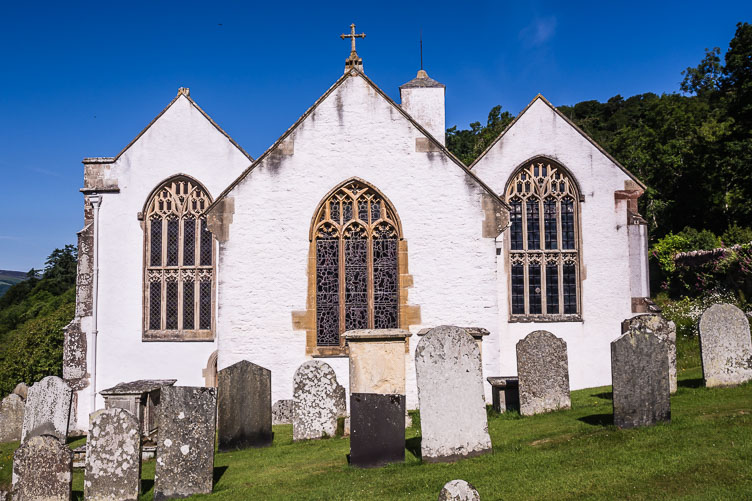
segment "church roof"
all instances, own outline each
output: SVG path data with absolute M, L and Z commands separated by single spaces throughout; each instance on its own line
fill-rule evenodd
M 570 119 L 549 102 L 544 96 L 538 94 L 515 118 L 472 163 L 469 167 L 471 170 L 501 139 L 516 123 L 538 99 L 549 107 L 561 118 L 581 135 L 643 189 L 647 188 L 645 184 L 641 181 L 586 133 L 580 128 Z
M 471 178 L 497 202 L 504 208 L 509 209 L 509 205 L 501 198 L 460 160 L 435 138 L 408 113 L 394 101 L 363 73 L 356 68 L 351 68 L 345 72 L 291 127 L 227 187 L 214 201 L 209 207 L 207 211 L 219 203 L 263 161 L 276 150 L 283 141 L 294 132 L 297 127 L 329 96 L 341 85 L 345 82 L 347 78 L 356 77 L 361 78 L 430 141 L 437 151 L 445 155 Z
M 445 88 L 445 85 L 437 81 L 430 78 L 425 71 L 421 69 L 418 73 L 416 77 L 410 81 L 400 86 L 400 89 L 413 88 Z

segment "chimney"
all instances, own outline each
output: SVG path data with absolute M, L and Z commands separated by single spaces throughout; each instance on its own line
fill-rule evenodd
M 438 141 L 443 145 L 445 144 L 445 85 L 430 78 L 422 68 L 417 74 L 416 78 L 400 86 L 401 107 L 409 114 Z

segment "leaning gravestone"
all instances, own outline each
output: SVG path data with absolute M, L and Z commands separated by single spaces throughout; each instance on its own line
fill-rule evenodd
M 659 314 L 641 314 L 626 320 L 622 321 L 622 333 L 628 332 L 632 327 L 645 329 L 649 332 L 653 333 L 666 343 L 668 354 L 670 391 L 673 395 L 677 390 L 676 327 L 674 322 L 667 320 Z
M 275 402 L 272 407 L 272 425 L 291 424 L 293 419 L 293 415 L 294 399 L 282 399 Z
M 271 445 L 273 437 L 272 427 L 271 380 L 271 371 L 244 360 L 218 371 L 218 451 L 236 450 L 248 447 L 261 447 Z
M 21 439 L 25 405 L 21 397 L 15 393 L 11 393 L 0 402 L 0 443 L 6 442 L 17 441 Z
M 744 313 L 734 305 L 726 304 L 716 304 L 707 309 L 702 315 L 699 323 L 700 343 L 704 379 L 706 387 L 729 386 L 737 385 L 752 380 L 752 340 L 750 336 L 749 323 Z
M 27 439 L 15 452 L 13 466 L 13 486 L 10 497 L 14 501 L 41 500 L 50 501 L 67 501 L 71 499 L 72 474 L 72 465 L 73 453 L 69 448 L 54 437 L 46 436 L 34 436 Z
M 318 439 L 324 437 L 333 437 L 336 432 L 338 418 L 346 415 L 346 389 L 338 383 L 334 370 L 327 364 L 318 360 L 313 360 L 304 363 L 296 370 L 293 381 L 293 440 Z
M 482 375 L 480 352 L 477 342 L 462 328 L 451 326 L 439 326 L 427 333 L 420 341 L 415 352 L 415 361 L 422 437 L 421 444 L 421 460 L 431 462 L 450 461 L 463 457 L 479 455 L 491 450 L 492 445 L 488 430 Z
M 215 442 L 217 403 L 216 388 L 167 386 L 161 389 L 161 394 L 154 490 L 154 499 L 158 501 L 164 499 L 187 497 L 196 494 L 211 494 L 213 485 L 214 446 Z
M 131 412 L 118 408 L 111 408 L 97 411 L 90 415 L 89 435 L 87 441 L 87 449 L 84 488 L 84 497 L 88 500 L 106 501 L 113 500 L 138 500 L 140 488 L 141 458 L 141 438 L 139 420 Z
M 520 413 L 525 416 L 548 412 L 559 409 L 569 409 L 571 406 L 566 342 L 547 331 L 539 330 L 531 333 L 517 343 L 516 347 L 519 384 Z
M 440 492 L 438 499 L 438 501 L 480 501 L 480 497 L 477 491 L 473 485 L 463 480 L 458 479 L 446 483 Z
M 72 395 L 72 391 L 65 381 L 56 376 L 49 376 L 29 387 L 25 406 L 25 410 L 21 442 L 23 442 L 32 437 L 44 435 L 54 436 L 64 444 L 67 438 Z
M 657 422 L 670 420 L 670 397 L 668 344 L 644 325 L 635 322 L 627 332 L 611 343 L 611 359 L 613 394 L 614 424 L 620 428 L 631 428 L 656 424 Z

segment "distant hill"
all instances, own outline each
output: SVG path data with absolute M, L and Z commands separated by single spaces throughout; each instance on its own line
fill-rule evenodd
M 6 270 L 0 270 L 0 297 L 2 297 L 7 290 L 13 285 L 17 283 L 21 282 L 27 279 L 27 272 L 14 271 Z

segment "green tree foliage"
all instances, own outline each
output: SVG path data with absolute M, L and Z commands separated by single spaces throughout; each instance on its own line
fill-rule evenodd
M 486 125 L 482 126 L 480 122 L 470 123 L 470 130 L 458 130 L 456 126 L 447 129 L 446 142 L 448 149 L 464 163 L 468 165 L 483 152 L 500 133 L 511 123 L 514 118 L 509 112 L 501 111 L 502 107 L 498 105 L 491 109 L 488 116 Z

